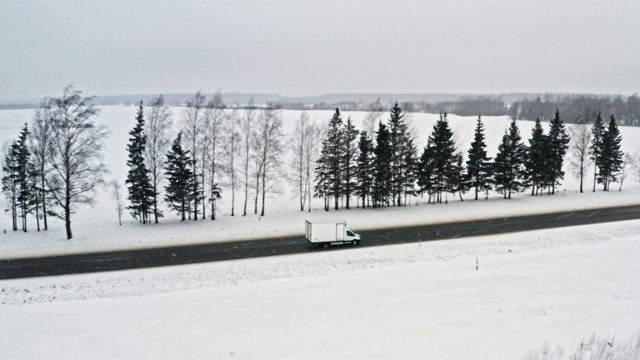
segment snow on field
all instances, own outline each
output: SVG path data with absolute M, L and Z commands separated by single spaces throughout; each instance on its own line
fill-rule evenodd
M 8 233 L 0 233 L 0 258 L 7 258 L 159 246 L 302 234 L 305 219 L 316 221 L 347 221 L 352 229 L 359 230 L 385 227 L 492 217 L 499 217 L 640 203 L 640 187 L 629 178 L 622 192 L 577 193 L 579 186 L 574 177 L 568 173 L 556 196 L 531 197 L 524 193 L 507 202 L 500 194 L 492 194 L 489 200 L 459 202 L 457 197 L 449 196 L 449 205 L 426 205 L 426 198 L 414 198 L 407 208 L 370 209 L 364 210 L 357 209 L 323 212 L 320 200 L 314 199 L 311 213 L 298 211 L 297 200 L 292 198 L 284 180 L 284 193 L 268 198 L 266 205 L 266 216 L 261 218 L 253 215 L 231 217 L 229 189 L 225 190 L 216 221 L 180 222 L 173 213 L 166 213 L 160 224 L 142 226 L 125 214 L 125 223 L 118 227 L 114 201 L 106 191 L 100 191 L 96 196 L 97 204 L 94 208 L 84 207 L 73 219 L 74 240 L 65 240 L 64 223 L 53 220 L 47 232 L 35 232 L 35 219 L 29 219 L 29 233 L 10 232 L 11 220 L 7 213 L 0 215 L 0 229 L 6 229 Z M 112 177 L 124 181 L 126 173 L 128 131 L 133 127 L 136 107 L 103 106 L 98 121 L 108 126 L 113 133 L 107 143 L 105 160 L 112 172 Z M 33 110 L 0 110 L 0 143 L 17 138 L 20 126 L 32 118 Z M 458 145 L 465 153 L 471 141 L 476 118 L 449 115 L 450 123 L 455 132 Z M 509 122 L 508 117 L 484 117 L 489 155 L 494 156 L 501 137 Z M 430 114 L 407 114 L 413 124 L 419 148 L 424 146 L 438 115 Z M 639 146 L 640 128 L 622 128 L 623 151 L 632 152 Z M 332 111 L 309 111 L 310 118 L 325 125 L 332 115 Z M 286 131 L 291 131 L 300 111 L 283 111 Z M 529 137 L 533 123 L 524 121 L 518 122 L 524 139 Z M 343 118 L 351 117 L 359 127 L 365 112 L 345 112 Z M 243 197 L 237 193 L 236 214 L 241 213 Z M 174 124 L 180 120 L 180 108 L 173 108 Z M 588 180 L 585 184 L 587 191 L 591 188 Z M 250 203 L 248 212 L 253 213 Z
M 4 359 L 48 358 L 135 359 L 395 359 L 521 359 L 532 350 L 538 353 L 545 343 L 552 347 L 576 348 L 581 340 L 594 334 L 622 341 L 640 330 L 640 220 L 570 228 L 372 248 L 348 248 L 297 255 L 120 272 L 0 281 L 0 357 Z M 480 269 L 475 269 L 477 255 Z

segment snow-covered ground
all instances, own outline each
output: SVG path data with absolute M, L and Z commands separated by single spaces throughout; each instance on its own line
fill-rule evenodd
M 231 217 L 229 189 L 225 189 L 224 198 L 219 203 L 219 211 L 216 221 L 180 222 L 173 213 L 166 213 L 160 224 L 142 226 L 125 213 L 123 226 L 118 226 L 114 201 L 106 191 L 100 191 L 96 196 L 97 204 L 94 208 L 84 207 L 73 219 L 74 240 L 66 240 L 63 222 L 51 220 L 50 230 L 46 232 L 35 232 L 35 219 L 29 218 L 29 233 L 10 232 L 11 220 L 7 213 L 0 214 L 0 229 L 6 229 L 7 233 L 0 233 L 0 258 L 7 258 L 159 246 L 287 235 L 302 235 L 304 220 L 323 221 L 347 221 L 354 230 L 493 217 L 499 217 L 640 203 L 640 186 L 628 178 L 622 192 L 617 191 L 592 193 L 590 180 L 585 181 L 586 194 L 578 193 L 579 186 L 576 180 L 568 171 L 564 183 L 554 196 L 531 197 L 524 192 L 505 202 L 500 194 L 491 194 L 489 200 L 459 202 L 457 197 L 449 196 L 449 205 L 428 205 L 425 198 L 411 198 L 411 205 L 404 208 L 370 209 L 357 209 L 323 212 L 320 199 L 313 200 L 311 213 L 298 211 L 297 199 L 293 199 L 286 183 L 282 181 L 284 193 L 267 198 L 266 216 L 261 218 L 253 215 Z M 112 177 L 124 181 L 127 171 L 126 162 L 127 158 L 126 147 L 129 130 L 133 127 L 136 107 L 103 106 L 98 122 L 107 125 L 113 133 L 107 143 L 105 160 L 112 172 Z M 0 110 L 0 143 L 17 138 L 21 125 L 31 120 L 33 110 Z M 461 117 L 450 114 L 449 119 L 457 140 L 458 146 L 465 154 L 473 137 L 476 117 Z M 484 117 L 489 155 L 494 156 L 501 137 L 510 120 L 506 117 Z M 407 114 L 413 125 L 418 148 L 424 146 L 438 115 L 430 114 Z M 622 127 L 623 151 L 632 152 L 639 146 L 640 128 Z M 286 131 L 291 131 L 301 112 L 285 110 L 283 114 Z M 333 111 L 309 111 L 310 118 L 321 124 L 326 124 L 332 115 Z M 351 117 L 359 128 L 365 112 L 344 112 L 343 119 Z M 529 138 L 533 122 L 520 121 L 519 125 L 523 139 Z M 241 214 L 243 196 L 236 193 L 236 214 Z M 174 123 L 180 122 L 181 110 L 173 107 Z M 465 198 L 470 201 L 471 195 L 466 193 Z M 253 213 L 250 201 L 249 212 Z M 389 114 L 383 114 L 384 121 Z
M 623 222 L 492 236 L 371 248 L 346 248 L 338 251 L 132 271 L 4 281 L 0 282 L 0 357 L 4 359 L 65 359 L 72 358 L 103 359 L 404 359 L 520 359 L 547 346 L 573 348 L 594 334 L 615 340 L 614 346 L 640 330 L 640 221 Z

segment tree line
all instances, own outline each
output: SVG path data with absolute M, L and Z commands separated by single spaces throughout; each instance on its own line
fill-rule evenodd
M 336 109 L 327 126 L 315 170 L 314 196 L 323 200 L 325 210 L 351 207 L 350 199 L 356 196 L 358 207 L 406 206 L 410 196 L 428 196 L 428 203 L 448 203 L 448 194 L 457 195 L 463 201 L 462 195 L 471 190 L 476 201 L 483 193 L 486 200 L 490 191 L 494 190 L 506 199 L 517 193 L 530 189 L 531 195 L 554 194 L 565 175 L 563 169 L 567 151 L 571 151 L 570 167 L 580 179 L 582 192 L 582 182 L 589 164 L 594 163 L 594 190 L 597 182 L 607 192 L 612 182 L 621 182 L 632 168 L 640 183 L 640 160 L 623 154 L 621 150 L 621 136 L 613 114 L 606 126 L 599 114 L 593 124 L 581 124 L 568 131 L 558 109 L 550 122 L 549 130 L 546 134 L 538 117 L 526 146 L 514 119 L 506 129 L 493 159 L 487 155 L 484 127 L 481 117 L 477 119 L 473 140 L 466 154 L 456 146 L 446 113 L 441 113 L 428 138 L 427 145 L 419 152 L 415 145 L 415 138 L 404 119 L 405 115 L 397 102 L 392 108 L 386 122 L 378 120 L 377 129 L 373 135 L 367 130 L 357 131 L 350 118 L 343 122 L 340 110 Z M 362 123 L 366 129 L 371 123 L 368 115 Z
M 640 154 L 624 155 L 620 149 L 621 137 L 614 114 L 606 124 L 598 113 L 592 122 L 584 122 L 567 130 L 557 109 L 546 134 L 538 118 L 526 146 L 514 118 L 506 130 L 494 159 L 488 157 L 482 118 L 477 119 L 473 141 L 466 152 L 456 146 L 446 111 L 441 113 L 428 138 L 427 145 L 419 151 L 415 144 L 415 135 L 405 113 L 397 102 L 389 109 L 388 118 L 383 122 L 384 107 L 379 100 L 370 104 L 360 131 L 349 116 L 345 122 L 338 107 L 325 127 L 312 122 L 306 112 L 301 112 L 291 135 L 284 132 L 281 108 L 276 104 L 254 105 L 252 101 L 240 110 L 228 107 L 219 92 L 208 98 L 199 92 L 186 101 L 174 126 L 174 115 L 161 95 L 145 104 L 140 101 L 128 139 L 127 177 L 122 185 L 117 179 L 108 183 L 116 200 L 120 222 L 124 210 L 141 223 L 158 223 L 163 216 L 163 203 L 182 220 L 215 220 L 222 195 L 230 197 L 230 214 L 235 217 L 237 205 L 244 216 L 251 212 L 264 216 L 267 197 L 282 192 L 282 179 L 288 180 L 301 211 L 311 211 L 311 197 L 322 199 L 325 210 L 356 207 L 406 206 L 414 196 L 428 196 L 428 203 L 447 203 L 450 195 L 463 199 L 463 194 L 471 192 L 476 200 L 494 190 L 505 197 L 530 189 L 532 195 L 553 194 L 564 178 L 563 165 L 569 151 L 569 167 L 580 180 L 580 192 L 588 169 L 593 163 L 593 192 L 600 183 L 607 192 L 614 181 L 621 184 L 629 174 L 640 182 Z M 71 219 L 80 206 L 94 203 L 94 193 L 105 184 L 109 171 L 102 162 L 104 143 L 110 132 L 94 121 L 100 112 L 92 103 L 93 97 L 84 97 L 81 92 L 68 85 L 61 96 L 43 99 L 30 125 L 25 124 L 18 138 L 4 149 L 2 187 L 15 230 L 27 231 L 27 217 L 34 216 L 38 230 L 48 230 L 48 216 L 64 220 L 68 239 L 72 238 Z M 126 192 L 127 205 L 122 199 Z

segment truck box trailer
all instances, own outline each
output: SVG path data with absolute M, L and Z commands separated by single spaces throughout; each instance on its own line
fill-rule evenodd
M 360 235 L 346 227 L 346 222 L 322 223 L 313 223 L 309 221 L 305 221 L 305 238 L 311 243 L 317 246 L 327 247 L 330 245 L 334 245 L 349 244 L 356 245 L 360 243 L 361 239 Z

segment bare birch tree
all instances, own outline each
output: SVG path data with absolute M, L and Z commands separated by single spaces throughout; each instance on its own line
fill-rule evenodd
M 206 140 L 206 145 L 204 149 L 203 168 L 203 173 L 207 176 L 209 200 L 211 207 L 211 220 L 215 220 L 216 214 L 216 206 L 217 200 L 221 198 L 221 188 L 219 180 L 223 167 L 221 160 L 223 128 L 226 115 L 224 110 L 225 106 L 221 93 L 217 92 L 207 103 L 204 116 L 206 125 L 204 128 Z
M 172 113 L 168 106 L 165 106 L 164 97 L 161 95 L 151 100 L 150 106 L 147 110 L 147 125 L 145 129 L 146 139 L 146 155 L 145 160 L 150 173 L 153 192 L 153 210 L 155 219 L 155 223 L 158 223 L 158 218 L 163 216 L 162 212 L 158 209 L 158 197 L 163 179 L 164 168 L 164 164 L 171 142 Z
M 243 216 L 246 216 L 249 192 L 251 172 L 250 173 L 251 156 L 253 145 L 253 127 L 255 124 L 255 108 L 253 104 L 253 99 L 251 99 L 248 104 L 244 113 L 240 118 L 239 131 L 240 142 L 239 161 L 240 174 L 242 177 L 242 184 L 244 188 L 244 197 Z
M 377 100 L 368 106 L 368 111 L 367 115 L 363 118 L 362 125 L 363 129 L 367 132 L 367 136 L 372 139 L 375 138 L 375 133 L 378 124 L 382 117 L 383 113 L 383 106 L 381 103 L 381 99 L 377 97 Z
M 62 97 L 53 98 L 51 129 L 46 156 L 47 161 L 52 169 L 46 176 L 46 185 L 50 190 L 53 207 L 49 212 L 64 221 L 68 240 L 73 237 L 71 227 L 72 217 L 80 205 L 93 205 L 95 201 L 95 193 L 98 187 L 106 185 L 104 178 L 109 172 L 103 161 L 103 154 L 104 142 L 110 134 L 105 126 L 95 124 L 94 119 L 100 111 L 91 102 L 94 97 L 82 97 L 82 92 L 74 89 L 71 85 L 64 89 Z
M 631 175 L 634 180 L 640 185 L 640 147 L 637 147 L 633 155 L 631 156 L 630 169 L 632 174 Z
M 307 203 L 310 212 L 312 174 L 315 162 L 320 149 L 320 129 L 315 123 L 310 121 L 308 114 L 302 111 L 299 118 L 296 122 L 294 131 L 289 142 L 292 160 L 290 164 L 290 169 L 288 178 L 293 188 L 294 197 L 298 197 L 300 207 L 300 211 L 304 211 L 305 206 Z
M 630 154 L 625 154 L 620 168 L 619 179 L 620 183 L 619 190 L 620 192 L 622 190 L 622 186 L 624 181 L 629 174 L 629 169 L 630 165 L 633 161 L 633 159 Z
M 115 179 L 110 182 L 111 192 L 112 198 L 116 200 L 116 208 L 118 215 L 119 225 L 122 225 L 121 217 L 124 210 L 124 206 L 122 196 L 122 187 L 118 179 Z
M 48 230 L 47 211 L 47 194 L 48 192 L 45 181 L 47 174 L 51 169 L 46 160 L 46 155 L 49 144 L 49 140 L 51 133 L 54 101 L 50 98 L 45 98 L 40 102 L 40 106 L 36 111 L 31 126 L 31 133 L 29 139 L 29 144 L 33 159 L 38 179 L 36 190 L 39 202 L 42 206 L 43 220 L 44 230 Z
M 569 130 L 570 141 L 571 141 L 569 150 L 570 154 L 569 163 L 570 168 L 576 177 L 580 182 L 580 193 L 583 193 L 583 179 L 586 171 L 590 164 L 590 155 L 592 131 L 591 126 L 586 124 L 577 124 L 570 127 Z
M 308 114 L 303 111 L 295 124 L 294 132 L 291 135 L 289 143 L 290 150 L 292 154 L 290 166 L 291 171 L 287 172 L 289 182 L 291 183 L 294 197 L 298 197 L 300 207 L 300 211 L 304 211 L 305 204 L 307 200 L 307 173 L 305 163 L 305 146 L 308 141 L 310 131 L 312 131 Z
M 181 127 L 183 134 L 185 147 L 190 153 L 192 161 L 193 177 L 191 193 L 193 198 L 188 202 L 193 204 L 193 210 L 188 206 L 189 219 L 191 219 L 191 213 L 193 212 L 194 220 L 198 220 L 199 211 L 198 208 L 198 202 L 202 196 L 202 184 L 201 180 L 203 176 L 202 172 L 198 172 L 197 160 L 200 160 L 202 164 L 202 142 L 206 143 L 206 139 L 202 139 L 205 135 L 202 130 L 203 128 L 203 115 L 206 101 L 206 97 L 199 90 L 194 96 L 187 101 L 186 106 L 183 111 Z
M 224 125 L 224 149 L 223 156 L 225 163 L 225 172 L 229 179 L 229 185 L 231 192 L 231 216 L 235 216 L 235 193 L 236 191 L 238 167 L 237 162 L 238 154 L 240 147 L 240 140 L 241 140 L 239 131 L 240 123 L 240 118 L 237 109 L 232 109 L 227 115 Z
M 311 212 L 312 186 L 313 180 L 313 174 L 316 161 L 319 156 L 321 148 L 322 138 L 324 138 L 324 134 L 323 129 L 314 122 L 310 126 L 307 139 L 304 145 L 303 165 L 305 173 L 306 185 L 305 183 L 307 198 L 307 202 L 308 212 Z
M 265 207 L 266 193 L 277 193 L 280 191 L 277 179 L 280 175 L 282 157 L 285 151 L 283 127 L 283 120 L 278 106 L 273 104 L 267 104 L 267 107 L 260 113 L 258 125 L 258 138 L 260 138 L 261 147 L 258 154 L 259 162 L 259 177 L 261 181 L 262 205 L 260 217 L 265 215 Z

